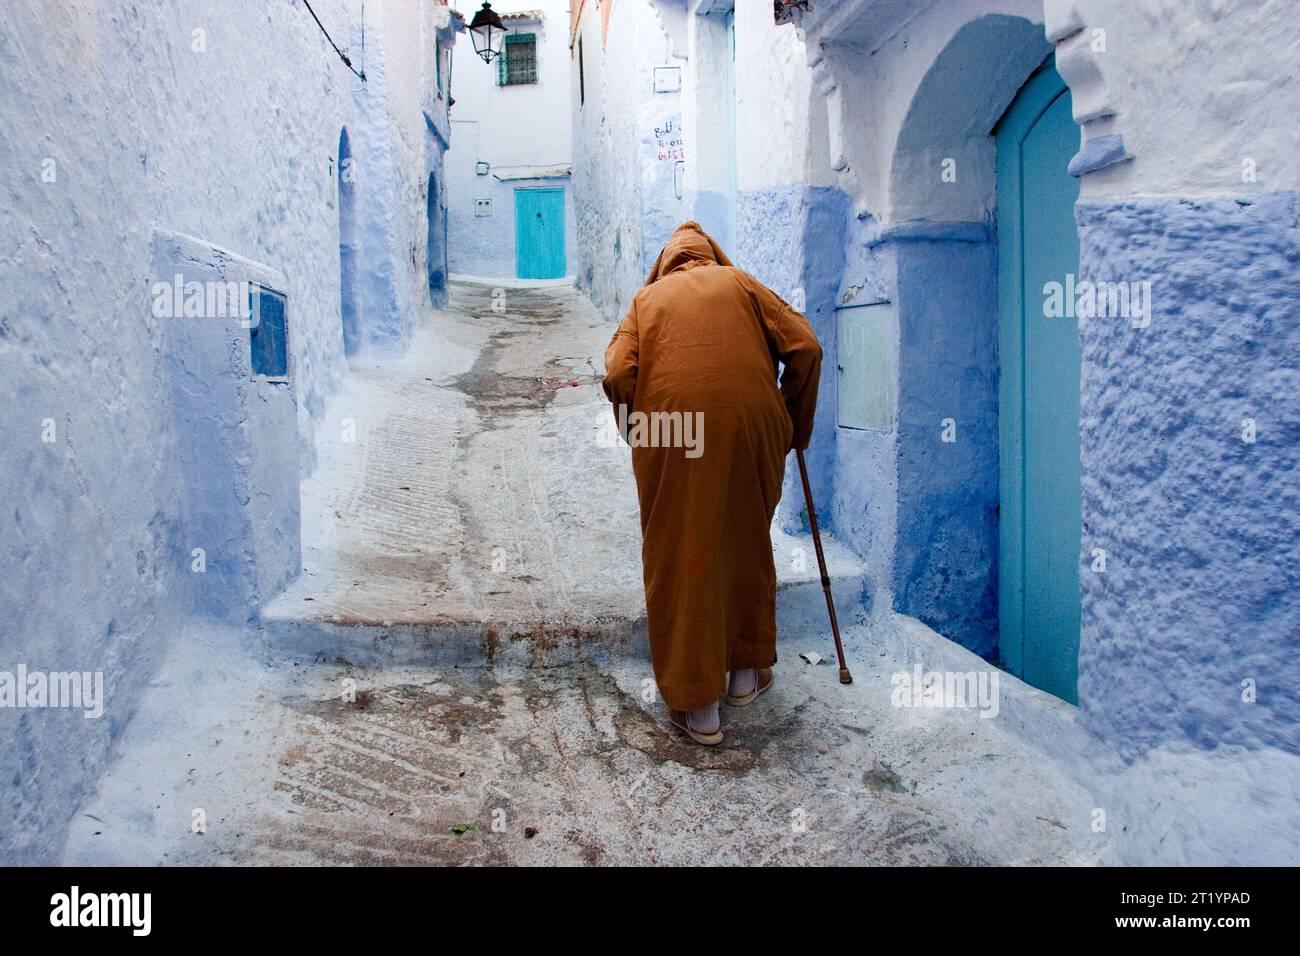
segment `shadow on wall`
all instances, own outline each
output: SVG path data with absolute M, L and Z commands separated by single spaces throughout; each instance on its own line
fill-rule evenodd
M 447 224 L 438 184 L 439 171 L 433 170 L 428 175 L 426 200 L 427 214 L 427 265 L 428 287 L 431 302 L 435 305 L 445 305 L 447 298 Z
M 338 153 L 340 293 L 340 310 L 344 351 L 348 357 L 356 355 L 361 348 L 361 311 L 360 298 L 361 252 L 357 208 L 355 163 L 348 131 L 344 127 L 340 133 Z

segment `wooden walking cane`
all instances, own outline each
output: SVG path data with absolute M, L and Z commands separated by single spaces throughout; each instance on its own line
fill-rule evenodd
M 796 449 L 796 454 L 806 501 L 809 520 L 832 630 L 839 664 L 839 679 L 842 684 L 852 684 L 852 676 L 847 668 L 831 592 L 830 580 L 824 555 L 806 466 L 802 450 Z

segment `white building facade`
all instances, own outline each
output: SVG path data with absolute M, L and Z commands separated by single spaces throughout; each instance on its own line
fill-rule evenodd
M 547 0 L 528 10 L 497 9 L 507 30 L 499 56 L 488 64 L 475 57 L 468 42 L 461 46 L 452 122 L 454 144 L 447 157 L 450 265 L 453 273 L 489 278 L 560 279 L 572 274 L 575 227 L 573 200 L 569 104 L 570 63 L 567 47 L 567 3 Z M 476 12 L 467 8 L 463 13 L 468 20 Z
M 576 0 L 571 8 L 570 51 L 572 57 L 571 98 L 574 136 L 579 266 L 575 271 L 578 283 L 609 316 L 619 314 L 644 278 L 662 244 L 689 208 L 685 192 L 691 146 L 683 131 L 682 84 L 686 62 L 669 39 L 668 24 L 685 25 L 683 13 L 666 5 L 637 2 L 618 5 Z

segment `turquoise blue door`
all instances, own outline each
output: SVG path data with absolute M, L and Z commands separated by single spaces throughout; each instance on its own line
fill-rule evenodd
M 517 277 L 531 279 L 562 278 L 566 272 L 564 236 L 564 190 L 560 188 L 522 188 L 515 191 Z
M 1067 274 L 1078 273 L 1079 247 L 1073 212 L 1079 186 L 1066 169 L 1080 142 L 1067 87 L 1049 62 L 1025 84 L 996 129 L 998 202 L 1000 405 L 1000 643 L 1003 665 L 1027 682 L 1071 702 L 1077 702 L 1077 665 L 1080 621 L 1081 511 L 1079 440 L 1080 354 L 1077 323 L 1072 307 L 1064 317 L 1044 307 L 1051 282 L 1066 287 Z

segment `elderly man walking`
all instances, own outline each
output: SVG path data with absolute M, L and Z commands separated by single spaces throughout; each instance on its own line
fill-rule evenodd
M 631 449 L 643 534 L 643 565 L 652 665 L 672 722 L 701 745 L 721 743 L 719 701 L 744 707 L 771 686 L 776 658 L 775 573 L 769 529 L 780 496 L 787 452 L 808 447 L 813 426 L 822 350 L 807 320 L 755 278 L 735 267 L 697 222 L 679 225 L 663 249 L 606 351 L 604 389 Z M 678 422 L 697 422 L 691 443 L 658 440 L 686 434 Z M 653 424 L 649 429 L 628 427 L 633 420 Z M 671 427 L 654 429 L 655 421 L 671 423 Z

